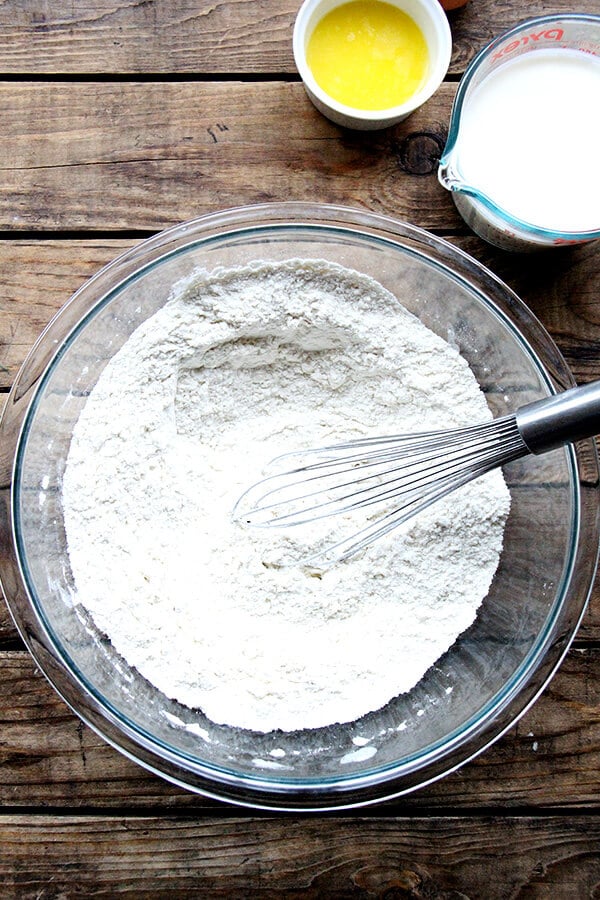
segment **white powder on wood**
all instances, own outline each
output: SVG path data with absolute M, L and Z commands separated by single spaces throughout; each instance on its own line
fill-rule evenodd
M 310 728 L 354 720 L 410 689 L 473 621 L 496 570 L 510 498 L 500 472 L 495 472 L 461 490 L 351 559 L 318 573 L 279 563 L 349 533 L 352 516 L 323 521 L 306 533 L 246 529 L 232 522 L 230 513 L 240 493 L 260 475 L 261 464 L 282 452 L 367 435 L 416 431 L 489 420 L 490 413 L 472 372 L 460 354 L 406 311 L 391 294 L 371 278 L 326 262 L 293 260 L 197 274 L 180 286 L 162 309 L 137 329 L 104 370 L 76 425 L 64 478 L 63 497 L 69 552 L 78 598 L 123 657 L 167 696 L 202 711 L 215 722 L 262 731 Z

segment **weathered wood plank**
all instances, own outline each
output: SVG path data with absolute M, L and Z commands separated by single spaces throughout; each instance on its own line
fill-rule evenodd
M 205 0 L 155 0 L 151 4 L 134 0 L 98 0 L 93 5 L 85 0 L 73 0 L 68 4 L 41 4 L 32 0 L 6 0 L 0 7 L 0 63 L 2 74 L 73 73 L 249 73 L 295 73 L 291 42 L 293 23 L 300 4 L 298 0 L 227 0 L 218 4 Z M 450 15 L 454 46 L 450 72 L 459 74 L 476 51 L 493 37 L 527 17 L 572 10 L 568 0 L 557 0 L 552 5 L 536 0 L 525 9 L 515 0 L 499 4 L 491 0 L 473 0 L 463 10 Z M 597 12 L 596 0 L 580 0 L 576 8 L 582 12 Z
M 293 0 L 226 0 L 217 4 L 206 0 L 156 0 L 150 3 L 133 0 L 99 0 L 93 4 L 83 0 L 76 0 L 67 4 L 40 4 L 31 0 L 15 0 L 0 5 L 0 46 L 7 55 L 2 64 L 2 72 L 19 73 L 214 73 L 257 73 L 294 71 L 291 44 L 292 26 L 299 4 Z
M 506 253 L 496 250 L 477 238 L 471 237 L 453 241 L 478 259 L 511 287 L 527 304 L 554 338 L 578 380 L 600 379 L 600 305 L 598 298 L 600 263 L 600 242 L 596 241 L 579 247 L 527 255 Z
M 22 362 L 37 338 L 55 313 L 88 278 L 123 251 L 137 242 L 120 240 L 68 241 L 23 241 L 0 240 L 0 268 L 2 272 L 0 283 L 0 387 L 4 389 L 10 386 Z
M 581 817 L 519 818 L 380 818 L 244 819 L 88 817 L 12 816 L 0 820 L 0 876 L 6 895 L 23 898 L 83 895 L 87 897 L 225 897 L 231 900 L 253 897 L 331 898 L 404 897 L 452 900 L 480 897 L 496 900 L 519 896 L 550 897 L 554 899 L 595 897 L 600 877 L 600 822 L 591 815 Z
M 0 189 L 0 230 L 148 229 L 153 231 L 215 209 L 272 200 L 307 200 L 363 206 L 432 229 L 467 231 L 448 194 L 437 181 L 437 161 L 444 145 L 455 85 L 445 84 L 425 106 L 394 128 L 375 133 L 346 132 L 317 113 L 298 83 L 119 83 L 115 84 L 0 82 Z
M 299 199 L 366 206 L 432 228 L 461 226 L 449 195 L 437 182 L 436 161 L 443 147 L 455 85 L 445 85 L 425 106 L 396 128 L 371 134 L 343 131 L 319 114 L 307 98 L 302 85 L 294 83 L 192 83 L 40 83 L 0 82 L 0 229 L 158 229 L 215 209 L 256 202 Z M 412 153 L 406 153 L 406 141 L 411 141 Z
M 150 774 L 112 749 L 73 715 L 40 674 L 25 651 L 0 652 L 0 807 L 114 808 L 213 809 L 227 810 L 227 806 L 183 791 Z M 600 804 L 600 649 L 573 649 L 547 689 L 517 725 L 489 750 L 462 769 L 431 786 L 398 801 L 391 801 L 378 808 L 389 813 L 423 809 L 482 809 L 501 805 L 505 807 L 554 807 L 566 810 Z

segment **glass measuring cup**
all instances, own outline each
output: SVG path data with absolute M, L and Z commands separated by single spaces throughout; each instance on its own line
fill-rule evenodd
M 493 199 L 481 186 L 471 182 L 461 172 L 461 125 L 477 90 L 491 75 L 514 61 L 539 51 L 564 50 L 582 55 L 587 61 L 591 57 L 600 58 L 600 15 L 576 14 L 541 16 L 524 22 L 499 36 L 482 49 L 469 65 L 459 86 L 452 111 L 448 139 L 440 161 L 438 176 L 442 185 L 452 192 L 457 209 L 470 227 L 485 240 L 504 249 L 513 250 L 527 250 L 580 243 L 600 237 L 600 209 L 595 227 L 582 230 L 558 230 L 528 221 Z M 597 117 L 598 105 L 591 96 L 589 102 L 589 118 Z M 560 184 L 548 184 L 548 192 L 560 190 Z M 551 152 L 551 148 L 540 146 L 540 153 Z M 589 185 L 597 175 L 590 171 Z M 580 161 L 574 160 L 573 165 L 581 165 Z

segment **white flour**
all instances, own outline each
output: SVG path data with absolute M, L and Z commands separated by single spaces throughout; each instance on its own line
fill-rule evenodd
M 374 280 L 325 262 L 296 260 L 197 275 L 178 289 L 164 308 L 139 328 L 105 369 L 76 426 L 65 474 L 63 497 L 69 552 L 78 598 L 124 658 L 167 696 L 202 711 L 216 722 L 263 731 L 308 728 L 354 720 L 413 687 L 436 660 L 473 621 L 497 566 L 510 496 L 498 471 L 460 491 L 359 555 L 319 573 L 277 564 L 291 553 L 304 554 L 337 534 L 346 534 L 351 523 L 333 519 L 311 529 L 309 544 L 303 534 L 246 529 L 232 522 L 229 514 L 240 492 L 259 476 L 262 464 L 281 452 L 362 435 L 437 428 L 490 419 L 489 409 L 467 364 L 452 347 L 428 330 Z

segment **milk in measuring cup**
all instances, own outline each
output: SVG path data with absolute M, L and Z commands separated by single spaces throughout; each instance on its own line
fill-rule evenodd
M 516 57 L 491 73 L 470 95 L 463 111 L 456 150 L 456 169 L 462 179 L 513 216 L 538 227 L 564 232 L 594 230 L 600 226 L 600 177 L 598 173 L 600 138 L 600 58 L 577 51 L 549 49 Z

